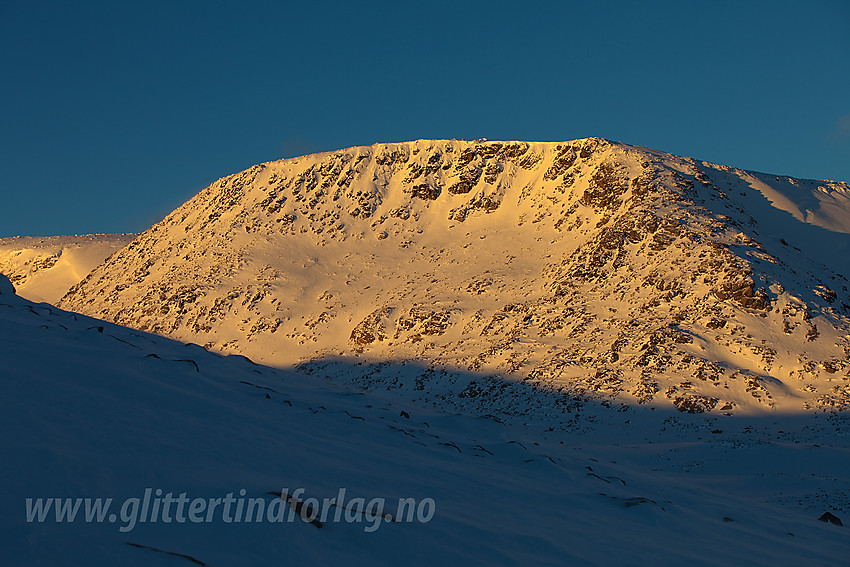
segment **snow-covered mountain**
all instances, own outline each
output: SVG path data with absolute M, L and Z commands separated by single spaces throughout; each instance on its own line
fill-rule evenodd
M 131 234 L 98 235 L 0 238 L 0 273 L 5 274 L 12 282 L 21 296 L 36 302 L 57 303 L 73 285 L 77 284 L 95 267 L 100 264 L 111 254 L 127 245 L 137 235 Z
M 677 408 L 686 412 L 736 413 L 757 410 L 845 409 L 850 403 L 850 299 L 846 274 L 850 273 L 850 188 L 846 183 L 802 180 L 748 171 L 592 138 L 560 143 L 425 140 L 360 147 L 261 164 L 212 184 L 97 268 L 63 298 L 60 306 L 136 328 L 202 344 L 207 348 L 374 389 L 400 389 L 409 398 L 477 412 L 540 413 L 525 395 L 530 390 L 551 392 L 549 414 L 563 416 L 563 406 L 576 397 Z
M 3 565 L 258 565 L 303 564 L 390 565 L 480 564 L 485 565 L 802 565 L 840 565 L 850 552 L 846 529 L 849 489 L 846 414 L 744 417 L 606 406 L 590 402 L 574 404 L 575 428 L 553 428 L 544 416 L 522 424 L 489 417 L 454 415 L 402 401 L 386 392 L 363 392 L 144 333 L 18 298 L 7 278 L 0 276 L 0 452 L 0 555 Z M 364 505 L 378 497 L 390 504 L 404 498 L 435 503 L 428 521 L 377 520 Z M 300 503 L 315 498 L 328 518 L 320 529 L 289 514 L 296 504 L 281 505 L 274 492 L 304 488 Z M 38 498 L 62 504 L 61 522 L 54 506 L 42 515 L 28 512 Z M 86 499 L 113 500 L 88 522 Z M 237 502 L 262 501 L 260 518 Z M 206 513 L 191 514 L 197 500 L 210 503 Z M 325 498 L 336 498 L 344 488 L 347 498 L 325 508 Z M 77 518 L 68 522 L 68 511 L 79 498 Z M 229 495 L 237 501 L 226 513 L 222 501 Z M 178 509 L 177 495 L 193 505 Z M 833 523 L 817 520 L 832 513 Z

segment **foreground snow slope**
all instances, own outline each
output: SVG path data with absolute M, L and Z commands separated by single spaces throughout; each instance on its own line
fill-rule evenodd
M 36 302 L 57 303 L 73 285 L 77 284 L 95 267 L 100 264 L 111 254 L 127 245 L 137 235 L 133 234 L 110 234 L 102 235 L 32 237 L 18 237 L 0 238 L 0 272 L 8 276 L 21 296 Z
M 20 299 L 0 276 L 0 451 L 0 551 L 3 565 L 277 565 L 284 564 L 413 565 L 455 564 L 628 565 L 840 565 L 850 552 L 847 528 L 816 521 L 826 509 L 847 520 L 850 459 L 847 418 L 821 414 L 782 418 L 694 415 L 576 403 L 565 410 L 573 423 L 554 429 L 546 419 L 504 424 L 498 418 L 455 415 L 394 400 L 389 394 L 364 393 L 154 336 Z M 284 487 L 308 489 L 305 496 L 332 497 L 344 486 L 350 497 L 434 498 L 437 512 L 429 523 L 385 523 L 372 533 L 364 532 L 364 523 L 327 523 L 320 529 L 305 523 L 143 523 L 122 534 L 121 523 L 25 523 L 26 497 L 142 497 L 146 488 L 208 499 L 245 489 L 247 496 L 265 498 Z
M 529 413 L 529 406 L 500 394 L 505 379 L 569 397 L 576 395 L 697 412 L 736 413 L 850 408 L 850 293 L 850 191 L 846 183 L 800 180 L 741 170 L 594 138 L 560 143 L 431 140 L 361 147 L 266 163 L 215 182 L 96 269 L 61 301 L 64 307 L 140 329 L 196 342 L 222 352 L 243 354 L 277 367 L 290 367 L 371 388 L 406 390 L 407 397 L 463 409 L 502 404 L 507 412 Z M 423 372 L 405 379 L 388 370 L 387 363 L 424 364 Z

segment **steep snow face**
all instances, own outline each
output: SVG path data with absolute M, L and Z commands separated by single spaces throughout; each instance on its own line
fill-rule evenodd
M 572 399 L 576 396 L 674 407 L 685 412 L 770 410 L 842 409 L 850 405 L 850 306 L 846 277 L 850 247 L 846 184 L 778 178 L 593 138 L 563 143 L 424 141 L 361 147 L 262 164 L 217 181 L 94 270 L 62 300 L 62 306 L 130 326 L 200 343 L 222 352 L 241 353 L 271 365 L 285 366 L 370 388 L 402 389 L 416 399 L 487 412 L 496 404 L 506 413 L 536 412 L 520 397 L 502 395 L 518 383 Z M 388 361 L 424 365 L 416 379 L 387 370 Z M 366 372 L 350 372 L 358 363 Z
M 131 234 L 36 237 L 13 237 L 0 239 L 0 273 L 6 274 L 14 284 L 21 296 L 36 302 L 57 303 L 74 284 L 78 283 L 95 267 L 100 264 L 110 255 L 130 242 L 137 235 Z
M 522 425 L 495 418 L 457 415 L 398 401 L 385 393 L 365 393 L 226 356 L 10 296 L 0 277 L 0 455 L 0 545 L 4 565 L 267 565 L 294 564 L 397 565 L 474 564 L 497 565 L 712 565 L 843 564 L 850 550 L 845 528 L 817 520 L 828 511 L 847 523 L 850 459 L 847 415 L 815 414 L 780 419 L 611 408 L 590 402 L 573 404 L 574 424 L 561 429 L 544 417 Z M 113 499 L 102 514 L 86 517 L 88 504 L 78 504 L 75 522 L 57 521 L 55 507 L 27 522 L 26 500 Z M 384 511 L 396 517 L 399 498 L 434 501 L 430 521 L 378 521 L 364 513 L 375 497 L 386 499 Z M 304 522 L 274 494 L 303 489 L 302 501 L 316 500 L 323 528 Z M 345 488 L 344 512 L 327 502 Z M 219 501 L 198 512 L 194 502 Z M 152 504 L 139 506 L 149 489 Z M 530 397 L 551 395 L 528 388 Z M 227 495 L 242 502 L 222 503 Z M 179 496 L 194 504 L 176 504 Z

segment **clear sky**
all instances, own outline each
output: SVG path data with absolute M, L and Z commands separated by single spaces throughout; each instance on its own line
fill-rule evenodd
M 796 176 L 850 181 L 850 4 L 847 0 L 783 2 L 714 1 L 448 2 L 341 2 L 159 1 L 57 2 L 0 0 L 0 166 L 0 236 L 142 231 L 215 179 L 267 160 L 358 145 L 423 138 L 558 140 L 597 136 L 744 168 Z

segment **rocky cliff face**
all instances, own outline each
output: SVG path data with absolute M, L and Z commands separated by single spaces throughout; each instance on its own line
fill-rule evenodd
M 375 145 L 266 163 L 217 181 L 94 270 L 61 301 L 64 308 L 189 341 L 370 388 L 401 389 L 422 400 L 486 410 L 496 404 L 506 411 L 528 412 L 525 391 L 550 392 L 555 402 L 590 396 L 604 401 L 676 406 L 680 411 L 732 413 L 752 409 L 844 409 L 850 405 L 850 299 L 846 277 L 850 247 L 850 188 L 844 183 L 799 180 L 755 173 L 593 138 L 561 143 L 430 141 Z M 407 362 L 411 372 L 397 373 Z

